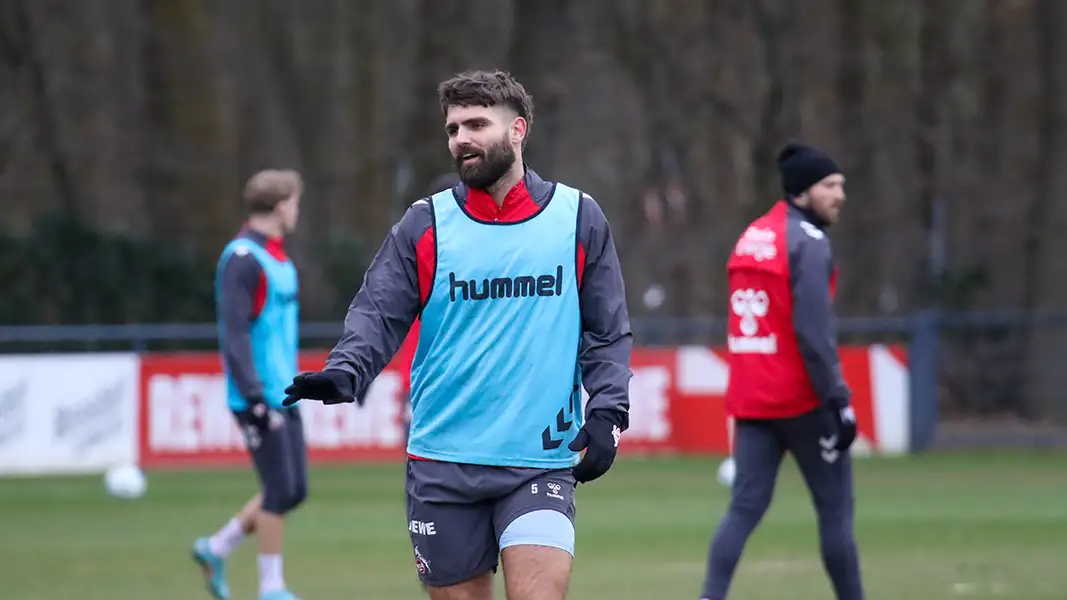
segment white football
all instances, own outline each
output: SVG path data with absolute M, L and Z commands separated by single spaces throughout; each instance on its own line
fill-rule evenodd
M 141 497 L 147 492 L 147 481 L 142 471 L 135 464 L 125 464 L 112 467 L 105 473 L 105 487 L 110 496 L 121 499 L 136 499 Z
M 718 482 L 722 485 L 728 487 L 732 487 L 735 478 L 736 470 L 734 460 L 732 456 L 727 456 L 720 464 L 718 468 L 717 475 Z

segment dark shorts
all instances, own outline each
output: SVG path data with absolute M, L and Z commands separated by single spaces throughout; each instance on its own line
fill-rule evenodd
M 406 484 L 408 527 L 413 547 L 416 566 L 421 582 L 433 586 L 453 585 L 497 569 L 501 549 L 511 545 L 541 545 L 561 548 L 573 554 L 575 504 L 574 499 L 575 483 L 570 469 L 505 468 L 408 459 Z
M 262 509 L 275 514 L 284 514 L 294 509 L 303 502 L 307 494 L 307 452 L 301 415 L 297 407 L 273 410 L 267 428 L 257 427 L 248 412 L 244 411 L 234 413 L 245 440 L 259 478 L 263 495 Z
M 734 505 L 764 507 L 769 504 L 781 462 L 786 452 L 792 454 L 809 489 L 814 505 L 821 515 L 850 515 L 854 504 L 850 453 L 834 450 L 836 427 L 833 415 L 825 409 L 820 408 L 796 417 L 783 419 L 740 419 L 735 421 L 734 456 L 736 474 L 732 490 Z

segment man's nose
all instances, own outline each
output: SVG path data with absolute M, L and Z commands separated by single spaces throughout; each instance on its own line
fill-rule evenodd
M 455 137 L 456 145 L 461 146 L 467 145 L 471 143 L 471 136 L 469 131 L 461 127 L 457 132 Z

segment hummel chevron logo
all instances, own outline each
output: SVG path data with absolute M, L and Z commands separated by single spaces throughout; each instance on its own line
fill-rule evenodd
M 550 426 L 544 429 L 542 433 L 542 444 L 544 450 L 552 450 L 558 448 L 563 442 L 563 438 L 557 439 L 553 438 Z M 569 430 L 573 424 L 573 420 L 567 420 L 564 409 L 561 408 L 556 416 L 556 432 L 563 433 Z
M 822 449 L 821 454 L 822 459 L 827 463 L 832 464 L 838 459 L 840 452 L 835 448 L 838 439 L 836 434 L 828 437 L 819 437 L 819 443 Z
M 566 420 L 565 416 L 564 409 L 561 408 L 557 414 L 557 418 L 556 423 L 557 427 L 557 431 L 561 433 L 569 430 L 572 425 L 572 421 Z
M 542 433 L 542 444 L 544 450 L 552 450 L 561 446 L 563 439 L 556 439 L 552 438 L 550 428 L 546 427 Z

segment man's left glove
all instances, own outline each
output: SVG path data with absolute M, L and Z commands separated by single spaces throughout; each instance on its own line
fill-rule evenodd
M 351 375 L 344 371 L 333 369 L 327 369 L 320 372 L 307 372 L 298 374 L 294 379 L 292 384 L 283 390 L 287 394 L 282 406 L 290 406 L 303 399 L 320 401 L 324 404 L 329 405 L 351 402 L 356 402 L 359 406 L 363 405 L 364 398 L 355 396 L 353 390 L 353 383 Z
M 257 428 L 258 432 L 263 432 L 267 431 L 271 424 L 272 411 L 267 405 L 264 396 L 260 394 L 255 394 L 247 398 L 247 420 L 249 424 Z
M 285 422 L 284 417 L 277 411 L 268 406 L 263 394 L 254 394 L 246 398 L 247 409 L 240 414 L 241 430 L 248 448 L 254 449 L 259 447 L 264 437 L 271 431 L 276 430 L 283 426 Z
M 835 415 L 837 430 L 837 440 L 836 449 L 843 452 L 848 451 L 851 446 L 857 437 L 858 429 L 857 423 L 854 411 L 851 405 L 844 405 L 846 406 L 831 409 Z
M 605 474 L 613 464 L 621 436 L 621 416 L 614 411 L 602 409 L 593 411 L 568 448 L 574 452 L 586 451 L 584 457 L 573 469 L 573 476 L 578 483 L 585 483 L 596 479 Z

